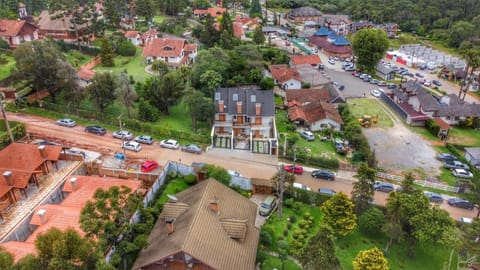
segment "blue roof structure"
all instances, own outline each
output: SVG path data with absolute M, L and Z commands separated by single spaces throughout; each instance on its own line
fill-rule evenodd
M 350 45 L 350 42 L 343 36 L 338 36 L 333 42 L 334 45 L 339 46 L 346 46 Z
M 328 38 L 331 39 L 335 40 L 337 37 L 337 35 L 335 31 L 330 31 L 329 35 L 328 33 Z
M 327 36 L 329 35 L 331 31 L 329 30 L 325 27 L 322 27 L 313 34 L 316 36 Z

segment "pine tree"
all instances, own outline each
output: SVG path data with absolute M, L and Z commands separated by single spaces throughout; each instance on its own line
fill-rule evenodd
M 339 193 L 334 196 L 325 202 L 321 207 L 322 212 L 325 214 L 324 218 L 324 222 L 331 227 L 336 234 L 342 236 L 346 235 L 356 227 L 356 216 L 354 212 L 354 205 L 348 198 L 344 193 Z
M 110 43 L 108 39 L 104 38 L 103 37 L 100 51 L 100 56 L 102 61 L 102 65 L 105 66 L 111 67 L 114 66 L 114 52 L 113 48 Z
M 335 253 L 335 249 L 334 236 L 332 229 L 326 225 L 321 225 L 317 234 L 309 240 L 307 244 L 303 249 L 300 255 L 299 260 L 305 270 L 310 270 L 325 269 L 334 270 L 341 269 L 340 262 Z

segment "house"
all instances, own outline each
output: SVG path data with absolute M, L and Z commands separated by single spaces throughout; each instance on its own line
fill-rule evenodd
M 307 64 L 317 68 L 322 62 L 320 58 L 317 54 L 313 54 L 311 55 L 292 55 L 290 58 L 290 65 L 294 67 L 298 66 L 299 65 L 303 65 Z
M 200 269 L 237 270 L 254 269 L 259 238 L 259 229 L 254 226 L 257 213 L 257 205 L 216 180 L 210 179 L 201 182 L 180 193 L 170 196 L 170 201 L 166 203 L 148 239 L 149 245 L 141 251 L 132 268 L 136 270 L 159 269 Z
M 141 35 L 139 31 L 135 31 L 131 30 L 130 31 L 126 31 L 124 35 L 126 39 L 132 43 L 133 45 L 138 46 L 142 44 L 142 39 Z
M 352 56 L 352 50 L 350 42 L 343 36 L 339 36 L 335 31 L 327 29 L 326 27 L 322 27 L 312 35 L 309 39 L 310 44 L 316 47 L 321 50 L 326 54 L 330 56 L 334 56 L 342 58 L 348 58 Z
M 156 38 L 147 43 L 143 51 L 143 55 L 146 59 L 148 63 L 158 60 L 166 62 L 169 67 L 177 67 L 187 65 L 195 59 L 197 52 L 197 44 L 188 44 L 185 39 L 173 38 Z
M 323 14 L 322 17 L 325 22 L 325 26 L 331 31 L 335 31 L 337 35 L 341 36 L 345 36 L 347 35 L 350 28 L 351 21 L 349 15 L 341 15 L 327 14 Z
M 247 16 L 241 15 L 237 15 L 234 20 L 234 23 L 241 23 L 242 27 L 245 31 L 252 31 L 257 27 L 260 25 L 260 20 L 258 17 L 254 18 L 251 18 Z
M 275 84 L 279 85 L 282 89 L 301 89 L 303 81 L 299 73 L 296 68 L 289 68 L 287 65 L 283 64 L 281 65 L 270 65 L 269 70 L 273 79 Z
M 234 36 L 237 38 L 241 38 L 239 39 L 245 38 L 245 32 L 243 26 L 243 24 L 239 22 L 235 22 L 234 20 L 232 27 L 233 27 Z
M 148 43 L 152 40 L 158 38 L 162 36 L 156 29 L 151 28 L 142 34 L 141 35 L 141 44 L 142 46 Z
M 380 64 L 377 65 L 376 70 L 376 75 L 383 79 L 384 80 L 394 80 L 395 76 L 395 71 L 391 69 L 391 68 L 380 63 Z
M 85 234 L 81 228 L 80 223 L 80 219 L 81 211 L 88 201 L 92 200 L 96 191 L 99 189 L 107 190 L 111 187 L 116 186 L 124 186 L 130 188 L 132 192 L 136 191 L 141 185 L 141 181 L 94 176 L 73 175 L 64 184 L 62 191 L 66 197 L 60 204 L 44 204 L 35 209 L 29 222 L 30 230 L 33 232 L 27 237 L 25 241 L 10 241 L 0 244 L 1 246 L 14 255 L 15 262 L 29 254 L 35 253 L 35 242 L 38 235 L 44 233 L 52 228 L 57 228 L 61 230 L 72 228 L 81 235 Z
M 309 64 L 301 64 L 296 66 L 296 70 L 300 75 L 303 84 L 307 84 L 312 88 L 321 87 L 331 82 L 327 75 L 319 72 L 318 68 L 315 67 Z
M 332 84 L 328 84 L 320 88 L 303 89 L 295 90 L 288 90 L 284 92 L 286 92 L 285 105 L 288 106 L 288 103 L 295 101 L 300 104 L 309 103 L 317 101 L 325 102 L 330 104 L 343 103 L 345 102 L 345 98 L 341 94 Z
M 294 100 L 288 103 L 288 116 L 290 121 L 300 126 L 308 127 L 312 131 L 317 131 L 331 128 L 336 131 L 340 131 L 343 124 L 343 121 L 339 113 L 335 107 L 331 104 L 325 102 L 319 101 L 314 101 L 303 103 Z
M 193 15 L 201 19 L 201 18 L 205 18 L 208 13 L 211 17 L 216 18 L 223 15 L 223 13 L 227 12 L 227 9 L 222 7 L 211 7 L 213 8 L 203 9 L 194 9 Z
M 75 26 L 72 22 L 71 17 L 73 15 L 63 15 L 60 11 L 51 14 L 48 10 L 44 10 L 39 15 L 38 19 L 39 35 L 46 37 L 50 37 L 54 39 L 73 40 L 77 40 L 77 34 L 75 30 Z M 86 24 L 75 25 L 78 31 L 78 34 L 80 37 L 87 27 Z
M 38 27 L 33 24 L 23 20 L 14 20 L 0 19 L 0 38 L 7 42 L 10 47 L 14 48 L 21 44 L 21 43 L 36 40 L 39 38 L 38 33 Z
M 214 99 L 215 105 L 215 121 L 212 128 L 211 137 L 212 145 L 215 147 L 247 150 L 256 153 L 262 153 L 272 155 L 277 155 L 277 134 L 275 120 L 275 112 L 273 91 L 265 90 L 259 90 L 257 86 L 246 86 L 237 88 L 219 88 L 215 93 Z
M 293 9 L 286 14 L 286 18 L 294 22 L 298 22 L 315 21 L 319 22 L 321 19 L 321 15 L 322 15 L 320 11 L 314 8 L 310 7 L 301 7 Z
M 95 71 L 92 70 L 87 68 L 82 67 L 77 70 L 77 73 L 80 80 L 80 84 L 81 86 L 85 86 L 89 85 L 95 74 Z
M 480 164 L 480 147 L 465 147 L 464 149 L 465 153 L 464 157 L 470 164 L 475 165 Z
M 367 28 L 373 28 L 374 26 L 375 25 L 371 22 L 367 21 L 355 21 L 350 24 L 350 32 L 354 33 L 362 29 Z

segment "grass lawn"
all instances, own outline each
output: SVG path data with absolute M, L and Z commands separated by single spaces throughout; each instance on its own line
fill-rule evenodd
M 146 64 L 145 59 L 142 55 L 142 48 L 137 47 L 137 51 L 135 56 L 131 57 L 120 56 L 116 56 L 114 60 L 116 66 L 112 67 L 105 67 L 100 65 L 94 68 L 94 71 L 112 71 L 117 74 L 126 70 L 129 75 L 133 76 L 134 80 L 143 82 L 147 78 L 152 76 L 145 71 Z
M 166 128 L 184 131 L 188 132 L 192 131 L 192 124 L 190 115 L 188 110 L 185 104 L 179 102 L 179 104 L 169 107 L 169 115 L 164 115 L 160 116 L 160 118 L 156 123 L 161 125 Z
M 450 130 L 448 140 L 446 140 L 450 143 L 458 144 L 466 146 L 479 146 L 480 144 L 480 131 L 474 129 L 458 128 L 455 127 Z
M 69 50 L 69 51 L 65 53 L 68 62 L 75 68 L 77 68 L 90 61 L 94 58 L 93 57 L 82 53 L 76 50 Z
M 190 187 L 189 186 L 189 185 L 185 182 L 183 178 L 177 178 L 170 181 L 169 181 L 163 192 L 159 199 L 159 200 L 162 204 L 167 202 L 169 200 L 167 196 L 167 194 L 173 195 L 178 193 Z
M 393 122 L 384 111 L 378 103 L 379 102 L 377 99 L 361 98 L 359 99 L 347 99 L 347 103 L 352 114 L 354 116 L 357 118 L 361 117 L 364 115 L 372 115 L 370 116 L 378 115 L 378 122 L 377 126 L 383 128 L 388 128 L 393 127 Z
M 0 81 L 5 79 L 9 77 L 10 76 L 12 71 L 16 64 L 16 63 L 13 57 L 2 54 L 3 55 L 0 55 L 1 64 L 0 67 Z
M 282 269 L 281 260 L 277 257 L 269 255 L 267 255 L 265 261 L 262 263 L 261 268 L 263 270 L 271 270 L 275 268 L 278 269 Z M 290 260 L 286 260 L 285 263 L 283 270 L 301 270 L 303 269 Z

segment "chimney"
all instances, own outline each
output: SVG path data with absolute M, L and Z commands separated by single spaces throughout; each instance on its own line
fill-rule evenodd
M 220 113 L 224 112 L 224 102 L 223 100 L 219 100 L 218 103 L 218 112 Z
M 4 177 L 6 181 L 7 185 L 12 186 L 13 186 L 14 182 L 12 178 L 12 172 L 10 171 L 5 171 L 3 174 Z
M 48 219 L 46 216 L 46 211 L 45 209 L 41 209 L 37 211 L 37 215 L 39 216 L 40 220 L 40 221 L 42 225 L 46 223 Z
M 77 178 L 73 177 L 69 179 L 71 180 L 70 181 L 71 187 L 73 191 L 77 190 L 78 186 L 77 185 Z
M 256 103 L 255 106 L 255 112 L 256 116 L 260 116 L 261 114 L 261 103 Z
M 215 197 L 214 199 L 210 201 L 209 208 L 214 212 L 218 214 L 219 212 L 219 202 L 217 198 Z
M 46 158 L 47 157 L 46 154 L 45 150 L 46 146 L 44 145 L 40 145 L 38 148 L 39 151 L 42 158 Z
M 174 226 L 173 224 L 175 220 L 174 218 L 165 218 L 166 230 L 167 234 L 169 235 L 173 233 L 174 231 Z
M 241 114 L 242 112 L 242 103 L 243 102 L 239 101 L 237 103 L 237 114 Z

